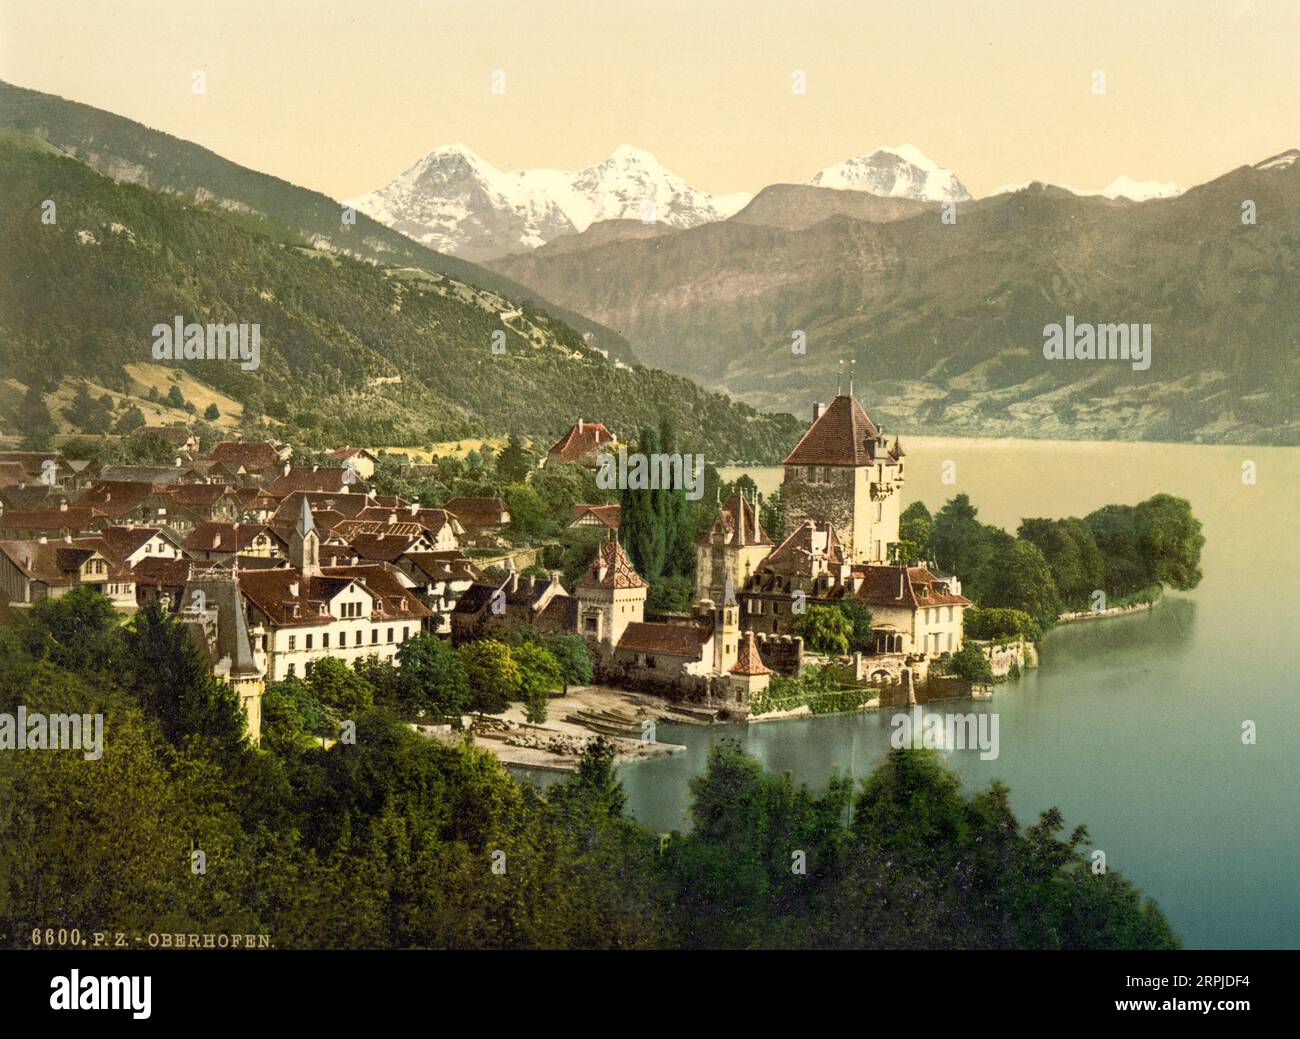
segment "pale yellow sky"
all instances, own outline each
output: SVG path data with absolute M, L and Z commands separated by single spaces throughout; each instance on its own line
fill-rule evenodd
M 500 168 L 577 168 L 605 159 L 618 144 L 637 144 L 695 186 L 716 193 L 756 190 L 772 182 L 803 182 L 820 168 L 882 145 L 913 144 L 954 171 L 977 197 L 1010 182 L 1044 179 L 1086 189 L 1103 187 L 1120 175 L 1193 184 L 1300 144 L 1300 0 L 806 0 L 796 3 L 690 0 L 339 0 L 0 0 L 0 79 L 96 105 L 209 147 L 234 161 L 341 198 L 379 187 L 436 145 L 461 141 Z M 206 72 L 207 94 L 190 91 L 194 69 Z M 806 74 L 807 94 L 791 93 L 793 71 Z M 506 72 L 504 96 L 491 91 L 494 70 Z M 1105 71 L 1106 93 L 1093 94 L 1093 70 Z

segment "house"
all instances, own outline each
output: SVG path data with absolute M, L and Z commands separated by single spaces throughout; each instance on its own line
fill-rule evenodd
M 510 521 L 510 515 L 503 500 L 499 498 L 471 497 L 454 497 L 444 503 L 444 509 L 453 514 L 464 530 L 470 543 L 489 546 L 495 544 L 496 536 Z
M 873 652 L 931 657 L 961 649 L 963 610 L 973 604 L 961 594 L 960 582 L 954 577 L 940 577 L 924 566 L 851 565 L 832 524 L 806 521 L 766 558 L 739 592 L 743 628 L 768 634 L 793 635 L 800 616 L 810 606 L 831 606 L 846 601 L 858 602 L 872 612 Z
M 216 565 L 211 562 L 190 559 L 182 556 L 178 558 L 147 557 L 136 564 L 131 571 L 135 585 L 137 605 L 141 607 L 152 601 L 160 602 L 168 612 L 176 612 L 184 603 L 184 591 L 192 573 Z
M 171 531 L 165 528 L 151 527 L 110 526 L 98 531 L 94 536 L 73 539 L 75 544 L 98 547 L 108 559 L 118 566 L 133 570 L 140 562 L 150 558 L 175 559 L 182 555 L 181 543 Z
M 139 434 L 157 437 L 179 451 L 193 456 L 198 451 L 200 446 L 198 438 L 187 428 L 179 426 L 145 425 L 138 430 Z
M 601 422 L 586 422 L 580 418 L 548 451 L 542 465 L 577 464 L 593 468 L 598 466 L 598 456 L 600 452 L 617 442 L 614 436 Z
M 0 462 L 0 487 L 20 487 L 30 482 L 31 478 L 22 464 L 18 462 Z
M 364 482 L 354 470 L 342 467 L 322 467 L 317 465 L 295 468 L 284 462 L 280 475 L 265 486 L 268 493 L 280 499 L 297 492 L 330 493 L 340 495 L 348 493 L 364 494 L 367 489 Z
M 201 482 L 202 477 L 177 458 L 177 464 L 170 466 L 110 465 L 102 467 L 98 482 L 129 483 L 141 483 L 155 486 L 177 484 L 183 482 Z
M 887 437 L 850 393 L 837 396 L 829 405 L 813 404 L 813 423 L 783 462 L 784 536 L 788 536 L 808 520 L 830 522 L 837 530 L 848 564 L 876 564 L 888 561 L 890 546 L 898 541 L 901 494 L 904 477 L 903 449 L 897 438 Z
M 353 468 L 358 476 L 363 480 L 370 480 L 373 476 L 378 457 L 365 448 L 343 447 L 331 452 L 331 457 L 338 461 L 345 467 Z
M 451 636 L 455 644 L 493 636 L 521 625 L 552 633 L 576 631 L 577 601 L 562 587 L 558 570 L 545 580 L 512 572 L 504 575 L 486 574 L 463 591 L 452 612 Z
M 384 523 L 391 525 L 399 523 L 417 523 L 428 532 L 433 541 L 435 551 L 454 551 L 459 548 L 461 539 L 466 536 L 466 531 L 455 515 L 445 509 L 422 508 L 416 503 L 389 507 L 370 505 L 357 514 L 356 520 Z
M 40 482 L 49 486 L 64 487 L 70 479 L 72 474 L 66 461 L 56 452 L 2 451 L 0 455 L 0 463 L 16 463 L 22 465 L 30 483 Z
M 136 607 L 134 580 L 129 570 L 112 562 L 98 547 L 74 544 L 71 540 L 51 540 L 43 537 L 35 540 L 0 540 L 0 593 L 9 605 L 28 606 L 48 598 L 58 598 L 75 589 L 84 587 L 108 597 L 116 609 L 132 613 Z
M 411 582 L 412 589 L 426 606 L 434 612 L 428 631 L 448 637 L 452 634 L 452 618 L 456 605 L 464 593 L 484 576 L 472 562 L 457 552 L 408 553 L 395 561 L 396 568 Z
M 107 525 L 167 526 L 172 524 L 176 508 L 175 503 L 165 487 L 158 487 L 148 482 L 126 481 L 100 481 L 79 496 L 73 503 L 74 507 L 89 507 L 107 519 Z
M 229 470 L 253 483 L 268 475 L 273 478 L 282 471 L 282 465 L 290 460 L 292 452 L 289 447 L 268 442 L 254 441 L 223 441 L 216 444 L 208 456 L 209 461 L 223 465 Z
M 288 559 L 288 540 L 279 531 L 261 524 L 251 523 L 204 522 L 196 526 L 185 539 L 182 546 L 186 555 L 192 559 L 211 561 L 228 567 L 243 558 Z
M 105 516 L 98 508 L 90 506 L 71 506 L 64 500 L 58 506 L 24 510 L 7 510 L 0 514 L 0 538 L 11 539 L 36 539 L 42 537 L 61 537 L 66 534 L 78 534 L 91 531 L 96 519 L 101 519 Z
M 315 527 L 309 505 L 304 501 L 292 534 L 289 568 L 239 571 L 236 576 L 247 606 L 250 629 L 264 628 L 268 682 L 306 674 L 309 666 L 321 657 L 334 656 L 350 664 L 370 654 L 391 661 L 404 641 L 421 632 L 434 613 L 409 590 L 396 569 L 387 565 L 321 566 L 321 537 Z
M 695 598 L 716 601 L 723 599 L 723 583 L 725 575 L 732 575 L 733 579 L 743 583 L 773 548 L 773 542 L 761 525 L 757 493 L 751 501 L 738 490 L 731 494 L 711 528 L 696 541 L 696 583 Z
M 195 525 L 206 522 L 238 522 L 245 518 L 247 511 L 242 500 L 233 487 L 219 483 L 189 484 L 168 488 L 168 492 L 187 523 Z
M 578 504 L 573 506 L 573 519 L 567 526 L 572 529 L 595 529 L 617 533 L 619 526 L 621 505 L 617 504 Z

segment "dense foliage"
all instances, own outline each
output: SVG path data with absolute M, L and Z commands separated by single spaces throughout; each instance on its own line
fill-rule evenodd
M 1017 825 L 1000 784 L 969 797 L 927 751 L 894 751 L 856 791 L 841 777 L 820 797 L 762 768 L 728 741 L 713 748 L 707 771 L 692 781 L 694 829 L 662 841 L 627 818 L 610 746 L 598 739 L 573 777 L 541 794 L 511 778 L 494 757 L 470 744 L 450 747 L 416 735 L 385 707 L 383 670 L 316 668 L 301 686 L 278 688 L 267 715 L 272 732 L 259 750 L 243 742 L 236 696 L 210 677 L 171 619 L 146 613 L 123 625 L 102 597 L 80 591 L 37 606 L 0 631 L 0 711 L 103 712 L 104 756 L 34 751 L 0 754 L 0 933 L 6 946 L 26 946 L 34 927 L 65 926 L 94 931 L 269 934 L 276 947 L 351 948 L 940 947 L 1127 948 L 1177 945 L 1160 911 L 1116 874 L 1094 875 L 1085 860 L 1086 831 L 1059 838 L 1062 820 L 1053 809 L 1028 829 Z M 356 737 L 325 748 L 283 729 L 286 716 L 307 728 L 326 729 L 342 711 L 355 712 Z M 499 643 L 466 668 L 473 700 L 480 673 L 501 682 L 507 648 Z

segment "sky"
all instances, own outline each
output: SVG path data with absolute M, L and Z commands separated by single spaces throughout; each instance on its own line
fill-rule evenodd
M 1300 144 L 1300 0 L 690 0 L 358 0 L 0 0 L 0 79 L 100 107 L 205 146 L 238 163 L 344 199 L 380 187 L 437 145 L 461 142 L 499 168 L 579 169 L 605 159 L 621 143 L 646 149 L 693 186 L 719 195 L 806 180 L 820 169 L 878 147 L 910 143 L 956 173 L 975 196 L 1034 179 L 1097 190 L 1121 175 L 1193 185 Z M 196 69 L 205 76 L 205 93 L 192 90 Z

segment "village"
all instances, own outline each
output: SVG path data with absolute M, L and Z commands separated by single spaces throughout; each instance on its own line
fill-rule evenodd
M 379 456 L 350 446 L 331 452 L 336 465 L 295 465 L 291 447 L 268 441 L 220 441 L 204 453 L 185 427 L 152 428 L 176 453 L 171 466 L 104 465 L 48 452 L 0 452 L 0 595 L 14 609 L 84 588 L 103 594 L 125 615 L 153 601 L 186 626 L 214 674 L 239 693 L 252 742 L 262 735 L 262 698 L 269 684 L 305 677 L 326 657 L 356 668 L 369 659 L 399 665 L 403 645 L 416 636 L 434 636 L 456 647 L 521 631 L 578 637 L 590 656 L 591 685 L 551 689 L 546 724 L 535 724 L 518 703 L 492 715 L 412 720 L 419 732 L 454 741 L 466 727 L 507 762 L 541 768 L 571 768 L 593 734 L 611 738 L 625 761 L 674 750 L 648 736 L 657 719 L 702 724 L 807 715 L 811 707 L 771 697 L 771 682 L 835 666 L 838 691 L 860 690 L 851 706 L 905 706 L 932 698 L 987 695 L 987 688 L 941 674 L 936 666 L 963 648 L 963 614 L 971 606 L 957 578 L 897 553 L 906 456 L 898 437 L 883 433 L 850 392 L 813 407 L 808 429 L 783 461 L 783 529 L 765 530 L 759 494 L 740 486 L 719 498 L 715 521 L 696 541 L 691 610 L 647 617 L 648 583 L 621 542 L 619 504 L 576 503 L 569 527 L 597 535 L 580 577 L 567 587 L 560 570 L 542 570 L 535 546 L 502 536 L 513 520 L 503 499 L 454 496 L 435 509 L 371 487 Z M 850 654 L 818 655 L 798 632 L 808 610 L 847 604 L 870 611 L 870 641 Z M 624 446 L 602 423 L 580 419 L 538 462 L 538 469 L 572 466 L 593 470 Z M 1019 642 L 985 649 L 997 674 L 1033 663 L 1033 647 Z

